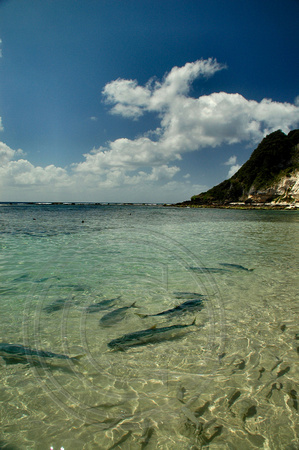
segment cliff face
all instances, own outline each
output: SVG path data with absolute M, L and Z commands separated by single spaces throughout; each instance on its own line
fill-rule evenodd
M 294 170 L 291 174 L 287 176 L 283 176 L 278 182 L 267 188 L 256 191 L 254 189 L 249 192 L 245 201 L 246 202 L 261 203 L 270 202 L 274 204 L 294 204 L 298 203 L 299 207 L 299 171 Z
M 293 130 L 286 136 L 280 129 L 264 138 L 252 154 L 248 161 L 229 179 L 224 181 L 206 192 L 193 196 L 189 202 L 183 202 L 182 206 L 226 206 L 239 204 L 243 204 L 248 206 L 256 204 L 289 205 L 299 208 L 299 130 Z

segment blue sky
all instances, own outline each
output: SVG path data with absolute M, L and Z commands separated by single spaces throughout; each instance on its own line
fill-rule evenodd
M 217 184 L 230 176 L 245 162 L 264 136 L 277 129 L 287 132 L 299 126 L 298 35 L 299 0 L 158 0 L 0 0 L 0 129 L 0 201 L 178 202 L 184 200 Z

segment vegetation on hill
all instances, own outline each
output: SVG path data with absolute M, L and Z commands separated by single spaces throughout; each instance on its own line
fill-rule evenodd
M 201 205 L 222 204 L 244 201 L 247 199 L 249 193 L 262 190 L 271 186 L 277 182 L 284 176 L 290 176 L 292 172 L 299 168 L 299 129 L 291 131 L 287 136 L 280 130 L 274 132 L 265 137 L 252 154 L 248 161 L 229 179 L 224 181 L 206 192 L 196 195 L 191 198 L 191 203 Z

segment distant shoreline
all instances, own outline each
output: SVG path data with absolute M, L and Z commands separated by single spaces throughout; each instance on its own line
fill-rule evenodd
M 137 202 L 139 203 L 123 202 L 23 202 L 19 201 L 11 202 L 0 201 L 0 205 L 11 206 L 22 206 L 20 205 L 29 206 L 164 206 L 164 203 L 145 203 Z
M 190 202 L 182 202 L 184 203 L 179 203 L 171 205 L 165 205 L 170 206 L 181 208 L 192 208 L 215 209 L 225 209 L 248 210 L 290 210 L 295 211 L 299 210 L 299 204 L 259 204 L 244 204 L 246 203 L 230 204 L 225 205 L 217 204 L 209 205 L 197 204 Z
M 139 206 L 151 206 L 175 208 L 184 208 L 191 209 L 189 208 L 206 209 L 223 209 L 246 210 L 288 210 L 295 211 L 299 210 L 299 203 L 294 204 L 280 203 L 275 204 L 265 203 L 246 204 L 241 202 L 226 204 L 197 204 L 189 201 L 178 203 L 141 203 L 119 202 L 0 202 L 0 206 L 66 206 L 105 206 L 103 207 L 112 206 L 130 206 L 134 207 Z

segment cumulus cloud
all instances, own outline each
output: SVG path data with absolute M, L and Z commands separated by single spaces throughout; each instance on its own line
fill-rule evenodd
M 69 184 L 70 178 L 65 169 L 51 165 L 44 167 L 35 166 L 28 161 L 19 156 L 24 156 L 24 152 L 21 150 L 14 150 L 1 141 L 0 143 L 0 178 L 2 186 L 8 188 L 15 186 L 24 188 L 31 187 L 44 186 L 47 190 L 51 187 L 63 188 Z
M 15 158 L 20 156 L 24 154 L 22 150 L 21 149 L 17 150 L 14 150 L 12 149 L 4 143 L 2 142 L 0 142 L 0 168 L 6 165 L 7 163 Z
M 224 164 L 225 165 L 231 166 L 228 172 L 227 177 L 228 178 L 232 177 L 241 167 L 241 165 L 237 164 L 237 156 L 233 155 L 235 156 L 231 156 Z
M 229 160 L 225 162 L 224 165 L 232 165 L 236 164 L 237 158 L 235 155 L 233 156 L 232 156 L 228 159 Z
M 287 133 L 299 123 L 299 104 L 279 103 L 266 98 L 261 101 L 249 100 L 237 93 L 216 92 L 196 98 L 190 96 L 190 89 L 193 81 L 199 77 L 210 77 L 227 67 L 210 58 L 186 64 L 182 67 L 175 67 L 160 81 L 152 78 L 144 86 L 140 86 L 137 80 L 118 79 L 106 84 L 102 92 L 106 104 L 111 108 L 109 112 L 137 121 L 143 114 L 156 114 L 160 120 L 159 126 L 154 130 L 150 130 L 134 139 L 123 137 L 84 154 L 82 162 L 72 165 L 68 170 L 51 165 L 44 168 L 34 166 L 28 161 L 24 159 L 15 160 L 19 155 L 4 144 L 0 147 L 0 156 L 2 163 L 2 176 L 9 182 L 24 186 L 45 186 L 68 189 L 74 194 L 84 189 L 88 192 L 118 192 L 124 188 L 130 195 L 150 191 L 154 194 L 156 188 L 168 192 L 171 187 L 184 192 L 180 183 L 189 183 L 188 188 L 192 188 L 190 181 L 186 178 L 178 179 L 180 169 L 174 161 L 178 162 L 189 152 L 212 148 L 226 144 L 234 144 L 244 142 L 252 144 L 259 142 L 264 136 L 278 129 Z M 229 177 L 239 169 L 236 156 L 232 156 L 225 164 L 230 166 Z
M 229 170 L 228 173 L 227 178 L 229 178 L 233 176 L 241 167 L 241 165 L 237 164 L 233 165 L 232 165 Z
M 74 174 L 91 174 L 105 179 L 111 170 L 115 181 L 129 182 L 130 172 L 163 166 L 168 167 L 172 161 L 179 161 L 186 152 L 242 142 L 257 143 L 267 134 L 279 128 L 287 132 L 299 122 L 299 108 L 289 103 L 278 103 L 266 98 L 260 102 L 248 100 L 238 93 L 217 92 L 195 98 L 188 95 L 192 83 L 196 77 L 208 77 L 226 68 L 213 58 L 186 64 L 182 67 L 175 67 L 160 81 L 152 79 L 144 86 L 139 86 L 136 80 L 117 79 L 104 86 L 103 93 L 106 103 L 111 105 L 111 113 L 136 120 L 145 113 L 156 113 L 160 118 L 160 127 L 134 139 L 120 138 L 84 155 L 85 160 L 73 166 Z M 229 174 L 241 167 L 234 161 L 228 163 L 231 167 Z M 140 179 L 140 174 L 133 173 L 132 180 Z M 107 179 L 111 183 L 111 174 Z
M 111 111 L 112 114 L 117 114 L 131 118 L 136 119 L 143 114 L 143 108 L 145 108 L 148 103 L 150 96 L 150 91 L 148 87 L 142 87 L 138 85 L 136 80 L 130 80 L 118 79 L 104 86 L 103 93 L 107 104 L 115 104 Z
M 223 69 L 225 66 L 218 63 L 215 59 L 210 58 L 207 60 L 199 60 L 192 63 L 188 63 L 182 67 L 175 67 L 167 74 L 161 82 L 152 79 L 143 87 L 138 85 L 137 80 L 132 80 L 118 79 L 107 84 L 102 92 L 107 104 L 115 104 L 111 110 L 111 114 L 117 114 L 135 119 L 139 118 L 146 111 L 160 111 L 169 106 L 176 98 L 187 94 L 190 88 L 192 81 L 200 76 L 209 77 L 218 71 Z

